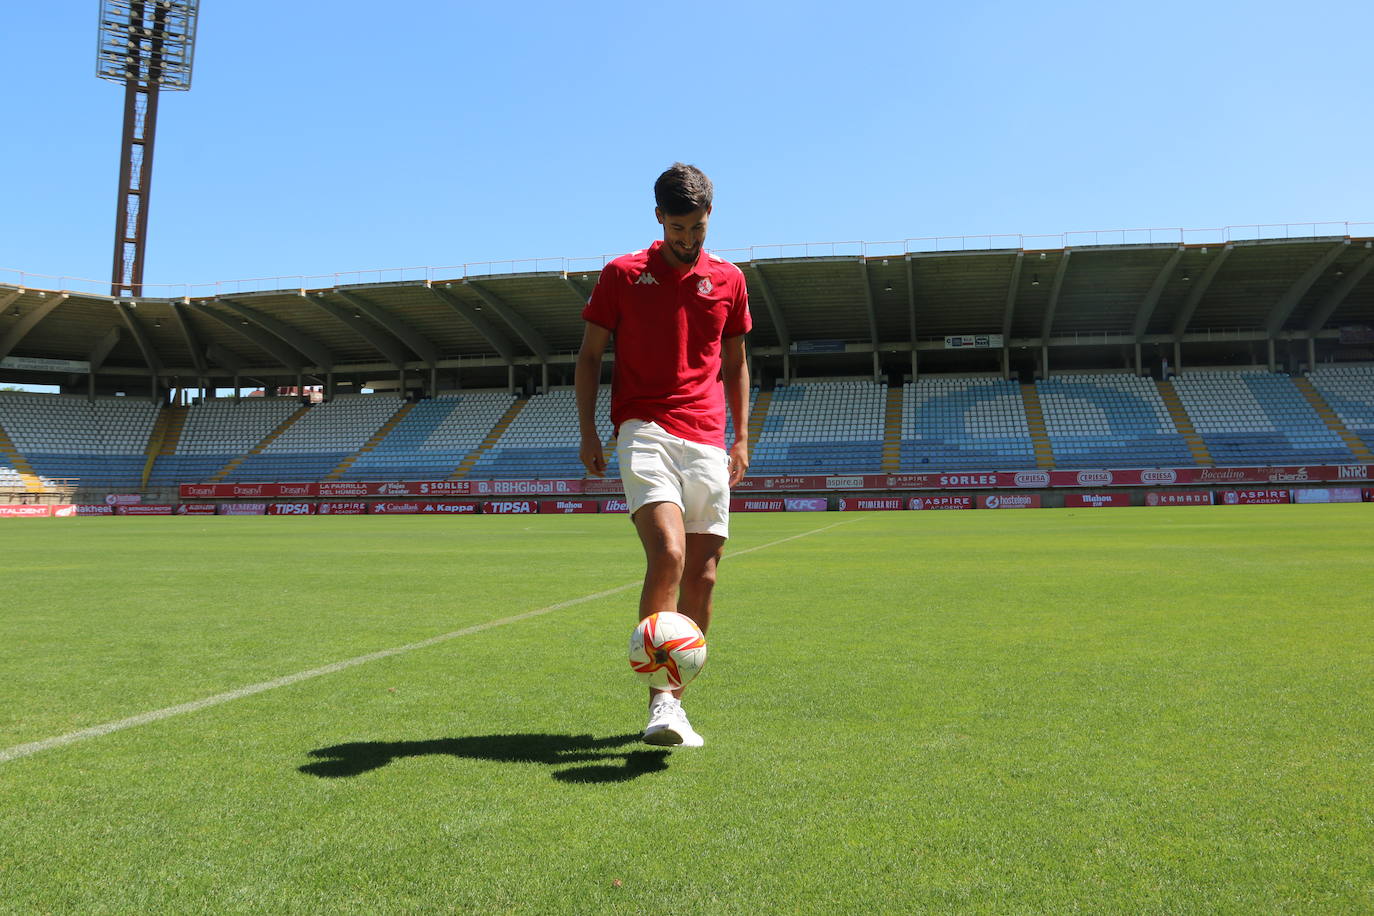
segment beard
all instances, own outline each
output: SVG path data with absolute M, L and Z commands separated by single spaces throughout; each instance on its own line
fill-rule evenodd
M 687 248 L 676 245 L 669 245 L 675 257 L 685 266 L 691 266 L 696 262 L 700 255 L 702 250 L 702 246 L 698 245 Z

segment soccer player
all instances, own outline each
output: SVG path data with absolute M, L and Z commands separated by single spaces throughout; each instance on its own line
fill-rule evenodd
M 646 249 L 616 258 L 604 268 L 582 316 L 586 323 L 574 375 L 581 436 L 580 457 L 589 474 L 604 477 L 606 461 L 594 418 L 603 354 L 612 336 L 615 340 L 611 417 L 617 432 L 617 455 L 629 510 L 648 562 L 639 603 L 639 619 L 661 611 L 678 611 L 693 619 L 705 633 L 711 621 L 711 596 L 728 528 L 729 494 L 748 468 L 748 370 L 743 336 L 752 328 L 745 281 L 738 267 L 703 250 L 714 195 L 711 180 L 695 166 L 676 163 L 657 178 L 654 188 L 657 220 L 664 236 Z M 692 728 L 680 703 L 682 691 L 651 691 L 645 742 L 662 746 L 701 746 L 704 740 Z M 725 444 L 727 404 L 734 421 L 734 442 Z

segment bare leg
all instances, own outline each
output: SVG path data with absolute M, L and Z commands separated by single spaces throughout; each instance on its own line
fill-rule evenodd
M 647 565 L 639 606 L 639 616 L 641 620 L 657 612 L 677 610 L 678 594 L 681 586 L 686 552 L 686 538 L 681 508 L 672 502 L 647 503 L 635 513 L 633 520 L 645 551 Z M 657 693 L 663 692 L 650 688 L 649 699 L 651 706 Z

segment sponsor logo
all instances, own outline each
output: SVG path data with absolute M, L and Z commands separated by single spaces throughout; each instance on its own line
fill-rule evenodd
M 785 500 L 785 505 L 786 511 L 792 512 L 803 511 L 827 511 L 828 507 L 828 500 L 825 498 L 789 498 Z
M 1049 487 L 1051 478 L 1048 471 L 1031 471 L 1027 472 L 1017 472 L 1014 476 L 1014 485 L 1017 487 Z
M 613 498 L 605 501 L 602 507 L 602 512 L 628 513 L 628 505 L 626 500 Z
M 1099 506 L 1110 505 L 1114 503 L 1115 499 L 1114 495 L 1110 494 L 1083 494 L 1082 499 L 1085 505 Z
M 403 483 L 385 483 L 377 487 L 376 495 L 409 495 L 410 491 L 409 486 Z
M 1267 479 L 1271 482 L 1305 482 L 1309 480 L 1308 469 L 1305 467 L 1301 468 L 1283 468 L 1273 469 Z
M 466 481 L 434 481 L 421 483 L 418 489 L 419 493 L 423 495 L 466 494 L 470 491 L 470 483 Z
M 801 477 L 770 477 L 764 479 L 764 489 L 800 489 L 804 488 L 807 482 L 807 478 Z
M 958 474 L 940 475 L 938 483 L 942 486 L 995 486 L 997 482 L 997 475 L 992 473 L 985 474 Z
M 1368 475 L 1367 468 L 1363 465 L 1358 465 L 1354 466 L 1339 466 L 1338 471 L 1339 479 L 1365 479 Z
M 264 495 L 264 486 L 260 484 L 256 485 L 234 485 L 229 494 L 236 497 L 259 497 Z
M 262 515 L 266 513 L 268 506 L 264 503 L 247 503 L 229 504 L 220 504 L 218 514 L 227 516 L 238 515 Z
M 1140 478 L 1142 483 L 1149 484 L 1170 484 L 1177 481 L 1177 472 L 1173 470 L 1146 470 L 1141 472 Z
M 197 485 L 191 484 L 181 486 L 180 490 L 182 497 L 201 498 L 209 498 L 214 496 L 215 492 L 215 485 Z
M 491 514 L 537 514 L 537 504 L 531 501 L 492 501 L 483 504 L 483 512 Z
M 997 494 L 981 497 L 979 501 L 979 508 L 998 509 L 1013 509 L 1040 508 L 1040 496 L 1036 494 Z
M 861 476 L 845 476 L 841 477 L 826 477 L 826 488 L 833 489 L 855 489 L 864 487 L 864 478 Z
M 269 513 L 273 515 L 309 515 L 313 514 L 313 508 L 312 504 L 306 503 L 277 503 L 269 506 Z
M 0 517 L 18 518 L 51 517 L 51 507 L 47 505 L 24 505 L 12 505 L 0 506 Z
M 1113 480 L 1113 474 L 1109 471 L 1079 471 L 1076 476 L 1077 484 L 1081 486 L 1110 484 Z
M 176 515 L 215 515 L 217 510 L 215 504 L 182 504 L 177 507 Z
M 367 513 L 368 503 L 360 501 L 344 502 L 322 503 L 318 506 L 317 514 L 361 515 Z
M 77 516 L 114 516 L 114 510 L 112 506 L 105 504 L 79 504 L 75 507 Z
M 909 509 L 916 510 L 949 509 L 973 509 L 973 501 L 971 496 L 963 495 L 952 495 L 948 496 L 912 497 L 909 503 Z
M 279 495 L 284 496 L 311 496 L 312 484 L 279 484 Z
M 698 282 L 697 289 L 698 293 L 703 296 L 709 295 L 713 288 L 712 284 L 709 278 L 704 278 Z
M 141 503 L 142 499 L 141 494 L 107 494 L 106 498 L 106 503 L 110 505 L 120 506 L 129 505 L 137 505 Z
M 319 486 L 320 496 L 367 496 L 369 491 L 367 483 L 355 482 L 322 482 Z
M 659 285 L 658 282 L 654 276 L 646 270 L 639 275 L 635 282 L 636 285 Z
M 1246 475 L 1244 471 L 1239 469 L 1229 469 L 1225 470 L 1213 469 L 1201 469 L 1198 473 L 1198 482 L 1236 482 L 1245 480 Z
M 423 505 L 422 514 L 476 514 L 478 510 L 478 505 L 474 503 L 431 503 Z

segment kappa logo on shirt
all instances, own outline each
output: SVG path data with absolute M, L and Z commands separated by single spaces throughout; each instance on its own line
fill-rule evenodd
M 638 285 L 659 285 L 657 280 L 652 274 L 647 271 L 645 271 L 640 274 L 635 282 Z
M 704 296 L 709 295 L 713 288 L 712 284 L 709 278 L 702 278 L 697 286 L 698 293 Z

